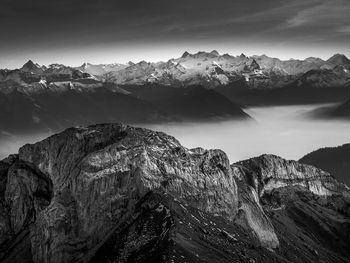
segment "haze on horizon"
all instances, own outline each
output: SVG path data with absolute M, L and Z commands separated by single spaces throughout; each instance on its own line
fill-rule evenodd
M 213 2 L 208 0 L 176 1 L 155 0 L 143 1 L 119 0 L 63 0 L 59 1 L 45 0 L 28 1 L 24 0 L 2 0 L 0 12 L 0 33 L 4 40 L 0 42 L 0 68 L 18 68 L 30 59 L 40 64 L 62 63 L 68 65 L 77 66 L 86 61 L 91 63 L 136 62 L 141 60 L 152 61 L 168 60 L 173 57 L 179 57 L 185 51 L 192 52 L 217 50 L 221 53 L 256 55 L 264 54 L 282 59 L 303 58 L 314 56 L 326 59 L 335 53 L 342 53 L 349 56 L 350 30 L 350 0 L 312 0 L 308 1 L 298 0 L 289 1 L 283 0 L 244 0 L 232 1 L 218 0 Z

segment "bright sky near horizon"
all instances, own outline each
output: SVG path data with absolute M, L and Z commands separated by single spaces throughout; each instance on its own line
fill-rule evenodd
M 25 0 L 2 0 L 0 12 L 0 68 L 18 68 L 29 59 L 40 64 L 61 63 L 68 65 L 77 66 L 84 62 L 97 63 L 108 63 L 146 60 L 147 61 L 159 61 L 181 56 L 184 51 L 191 52 L 217 50 L 221 53 L 236 55 L 243 53 L 247 55 L 264 54 L 282 59 L 303 58 L 314 56 L 326 59 L 335 53 L 342 53 L 350 57 L 350 0 L 235 0 L 219 0 L 215 1 L 203 0 L 179 0 L 175 1 L 159 0 L 138 1 L 134 0 L 62 0 L 58 1 L 46 0 L 29 1 Z

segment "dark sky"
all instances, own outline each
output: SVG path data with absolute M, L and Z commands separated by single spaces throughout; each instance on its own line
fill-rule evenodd
M 75 66 L 84 62 L 101 63 L 137 61 L 144 59 L 150 61 L 166 60 L 172 57 L 179 57 L 184 51 L 195 52 L 200 50 L 209 51 L 216 49 L 221 53 L 227 52 L 234 55 L 244 53 L 248 55 L 265 54 L 283 59 L 316 56 L 326 58 L 335 53 L 343 53 L 350 57 L 350 0 L 200 0 L 94 0 L 32 0 L 0 0 L 0 68 L 11 68 L 21 66 L 26 60 L 31 59 L 41 64 L 47 64 L 57 62 Z

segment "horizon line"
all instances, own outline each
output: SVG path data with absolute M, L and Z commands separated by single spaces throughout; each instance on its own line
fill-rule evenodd
M 218 52 L 217 48 L 209 51 L 200 50 L 194 53 L 189 52 L 185 50 L 182 55 L 176 58 L 174 57 L 170 58 L 167 60 L 149 60 L 141 59 L 136 62 L 132 60 L 120 62 L 115 61 L 113 62 L 106 62 L 94 63 L 86 61 L 82 62 L 79 64 L 74 66 L 70 64 L 66 64 L 57 62 L 54 62 L 49 64 L 45 64 L 37 63 L 36 60 L 30 58 L 26 60 L 20 67 L 7 68 L 7 67 L 3 68 L 1 67 L 0 69 L 6 70 L 14 70 L 19 69 L 31 60 L 35 64 L 39 65 L 41 67 L 45 66 L 45 67 L 56 64 L 70 67 L 74 68 L 82 66 L 86 63 L 86 64 L 97 65 L 106 65 L 117 64 L 126 65 L 130 63 L 137 64 L 142 62 L 151 63 L 165 63 L 172 60 L 181 58 L 186 52 L 190 55 L 195 55 L 199 53 L 204 53 L 209 54 L 215 51 L 219 54 L 220 57 L 227 55 L 234 57 L 238 57 L 243 55 L 249 58 L 256 56 L 260 57 L 264 56 L 282 61 L 290 61 L 295 60 L 304 61 L 310 58 L 317 58 L 326 61 L 336 55 L 344 56 L 348 59 L 346 54 L 340 52 L 336 52 L 332 55 L 327 58 L 323 57 L 315 56 L 309 56 L 298 58 L 281 59 L 276 56 L 270 56 L 265 53 L 258 55 L 257 54 L 247 55 L 243 53 L 235 55 L 231 54 L 227 52 L 223 53 Z

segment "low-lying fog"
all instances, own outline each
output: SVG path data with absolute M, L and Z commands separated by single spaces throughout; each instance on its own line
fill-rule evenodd
M 335 146 L 350 142 L 350 121 L 334 120 L 318 120 L 310 118 L 308 113 L 322 105 L 299 105 L 297 106 L 259 107 L 247 109 L 246 112 L 256 120 L 255 122 L 237 121 L 226 121 L 211 123 L 190 123 L 178 125 L 150 125 L 149 128 L 165 132 L 177 138 L 186 147 L 191 148 L 199 146 L 205 148 L 216 148 L 224 150 L 228 155 L 231 162 L 234 162 L 267 153 L 278 155 L 287 159 L 291 159 L 298 160 L 306 154 L 321 147 L 331 146 Z
M 164 132 L 176 137 L 183 145 L 189 148 L 198 147 L 223 149 L 227 154 L 232 162 L 260 155 L 264 153 L 269 153 L 278 155 L 288 159 L 298 159 L 309 152 L 321 147 L 330 146 L 336 146 L 341 144 L 350 142 L 350 121 L 343 121 L 317 120 L 309 118 L 307 113 L 321 105 L 299 105 L 297 106 L 259 107 L 247 109 L 246 112 L 253 117 L 256 121 L 226 121 L 203 123 L 187 123 L 147 125 L 142 126 Z M 4 158 L 10 153 L 18 152 L 18 148 L 26 143 L 32 143 L 47 137 L 52 134 L 35 134 L 37 135 L 15 136 L 1 136 L 0 143 L 0 158 Z

